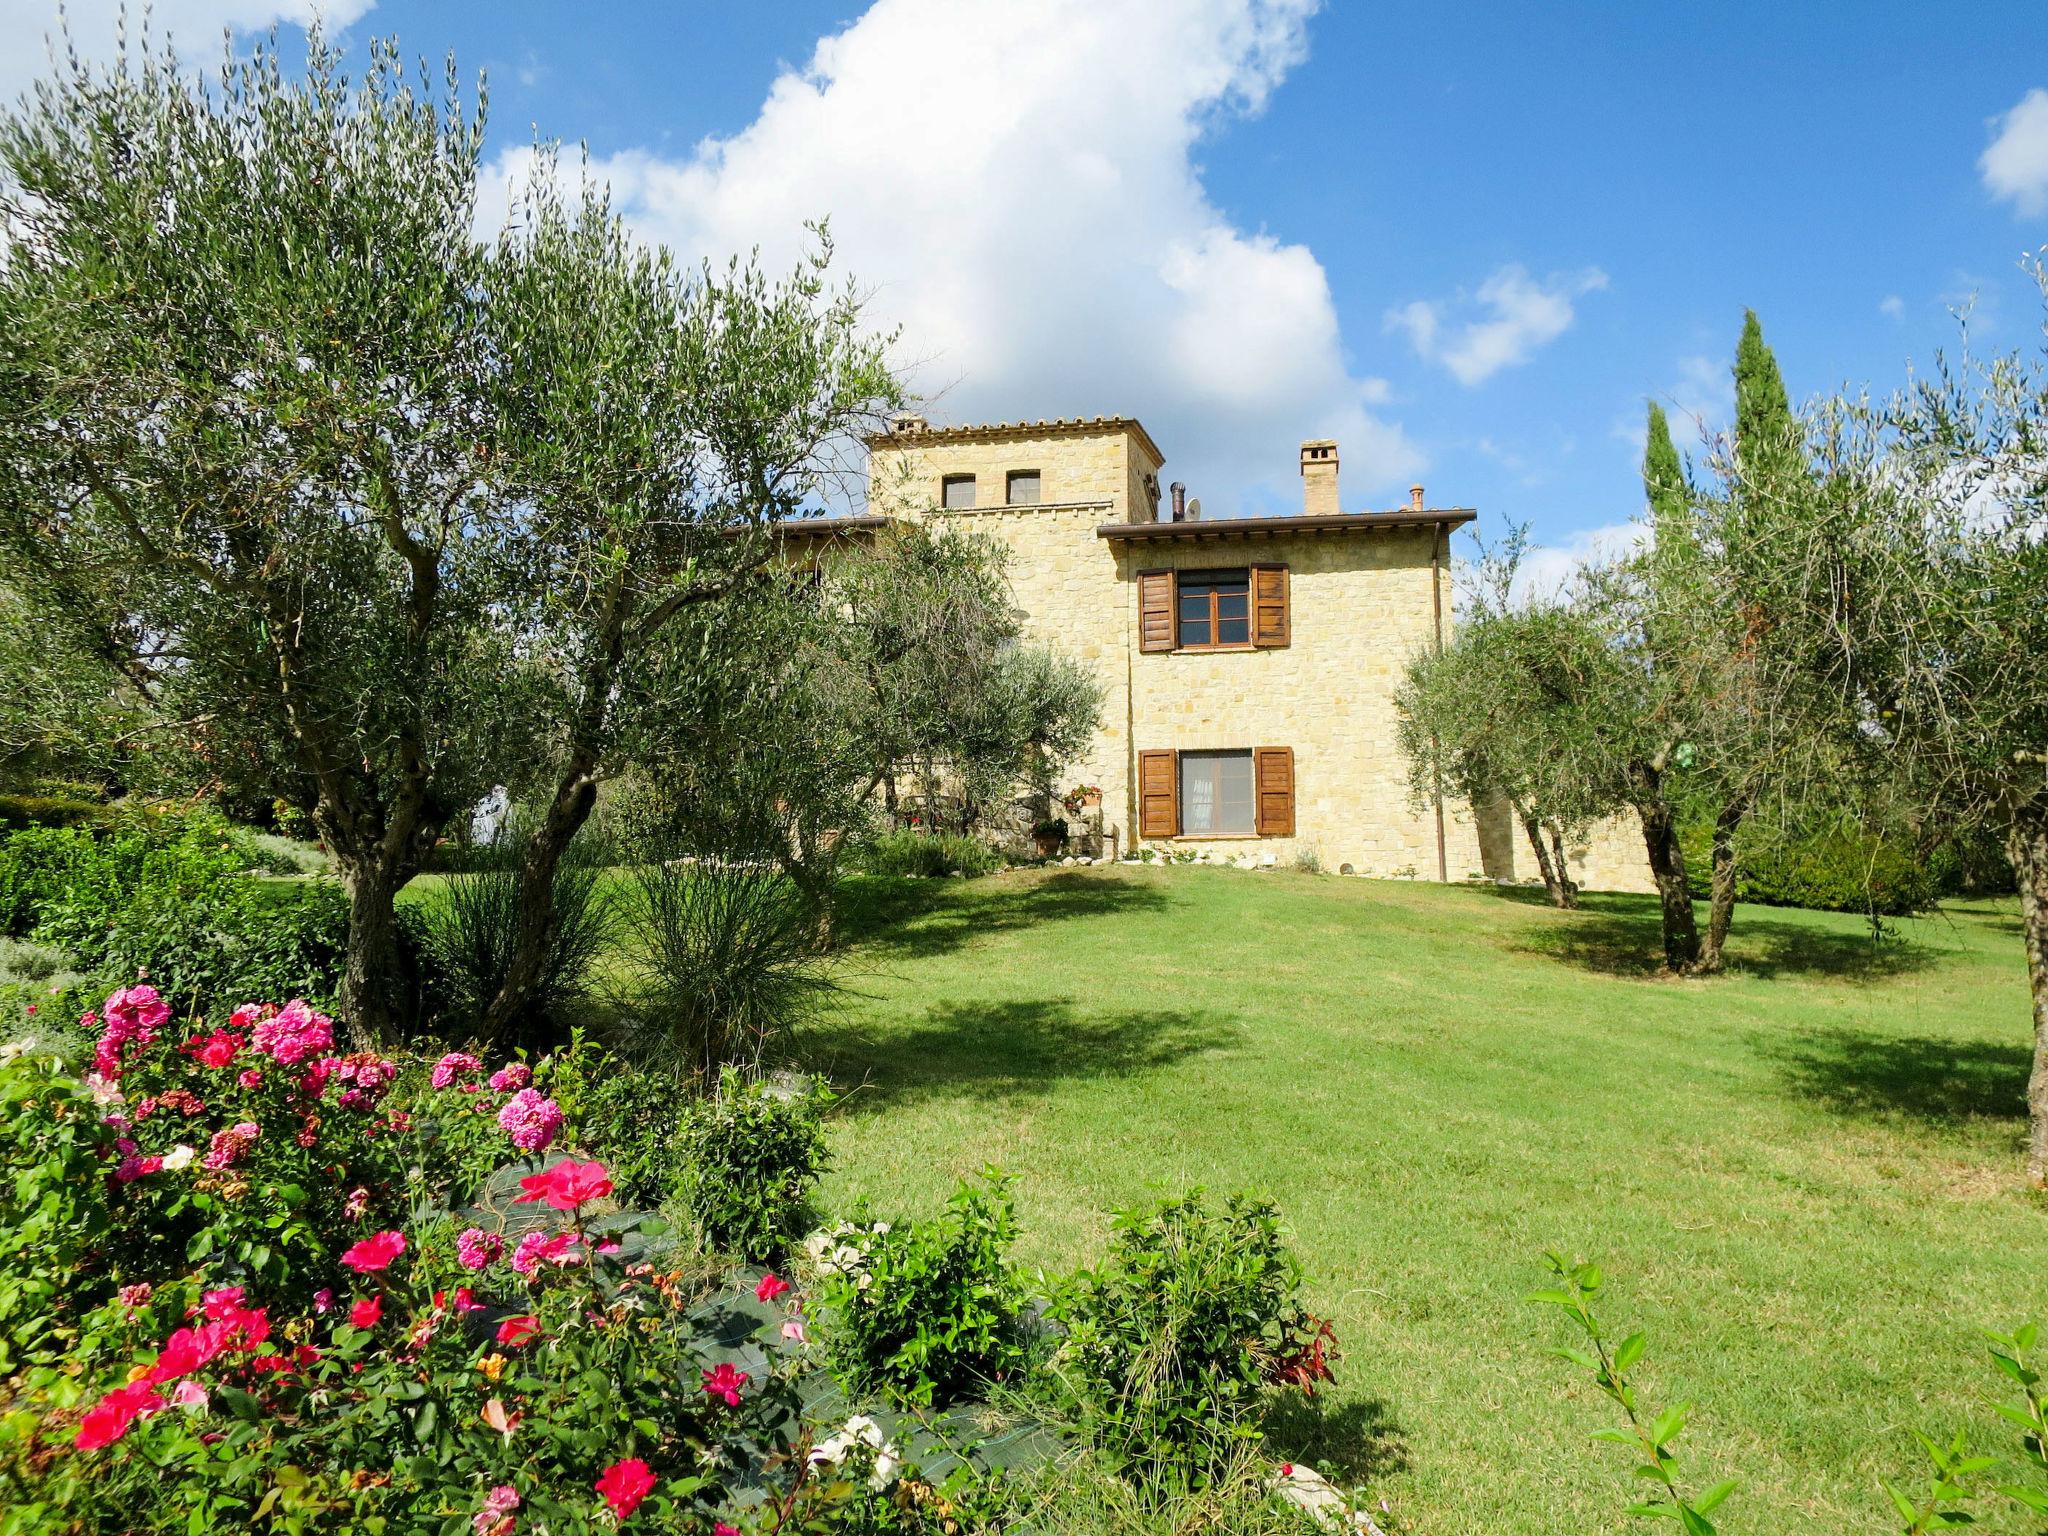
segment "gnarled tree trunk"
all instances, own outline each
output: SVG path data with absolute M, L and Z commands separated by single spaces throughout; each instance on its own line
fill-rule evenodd
M 1732 922 L 1732 910 L 1736 896 L 1737 864 L 1734 839 L 1749 809 L 1748 795 L 1738 795 L 1723 804 L 1717 816 L 1712 836 L 1709 922 L 1695 970 L 1701 973 L 1718 972 L 1722 966 L 1725 941 Z
M 517 926 L 507 971 L 478 1026 L 485 1040 L 500 1040 L 532 1022 L 528 1017 L 552 952 L 561 919 L 555 903 L 555 883 L 563 856 L 594 810 L 598 785 L 589 763 L 578 756 L 558 781 L 556 791 L 538 824 L 532 828 L 520 853 Z
M 2008 835 L 2008 851 L 2016 876 L 2020 896 L 2023 934 L 2030 981 L 2034 1034 L 2034 1056 L 2028 1088 L 2029 1122 L 2028 1177 L 2035 1186 L 2048 1186 L 2048 805 L 2036 805 L 2019 812 Z
M 1569 909 L 1577 909 L 1579 888 L 1571 876 L 1569 870 L 1569 860 L 1564 846 L 1560 826 L 1554 821 L 1547 826 L 1553 860 L 1563 898 L 1561 905 Z
M 1554 862 L 1551 850 L 1546 845 L 1543 825 L 1530 809 L 1519 800 L 1511 799 L 1510 804 L 1522 826 L 1532 849 L 1547 894 L 1552 904 L 1560 908 L 1573 908 L 1576 904 L 1576 892 L 1561 860 Z
M 1699 959 L 1700 943 L 1684 860 L 1673 813 L 1662 792 L 1661 771 L 1647 765 L 1637 769 L 1637 795 L 1635 803 L 1644 835 L 1647 858 L 1660 900 L 1662 935 L 1666 969 L 1681 975 L 1690 971 Z

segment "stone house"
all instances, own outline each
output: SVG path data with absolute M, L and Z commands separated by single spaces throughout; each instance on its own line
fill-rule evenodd
M 1293 516 L 1203 517 L 1175 485 L 1162 493 L 1163 454 L 1138 421 L 1123 417 L 945 427 L 904 415 L 869 440 L 868 514 L 833 522 L 874 527 L 896 518 L 968 520 L 1009 547 L 1009 578 L 1029 633 L 1092 666 L 1104 689 L 1103 725 L 1090 751 L 1069 770 L 1071 781 L 1100 786 L 1102 835 L 1110 849 L 1191 852 L 1267 865 L 1311 854 L 1327 869 L 1438 880 L 1533 875 L 1506 815 L 1434 796 L 1416 804 L 1397 743 L 1394 695 L 1408 656 L 1447 638 L 1452 620 L 1449 540 L 1476 512 L 1426 506 L 1422 486 L 1398 509 L 1349 513 L 1340 509 L 1338 444 L 1322 439 L 1301 444 L 1302 512 Z M 1584 885 L 1634 888 L 1642 884 L 1642 852 L 1617 830 L 1594 838 L 1577 861 Z

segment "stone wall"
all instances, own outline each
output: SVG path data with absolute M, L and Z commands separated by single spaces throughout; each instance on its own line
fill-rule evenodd
M 1133 751 L 1292 747 L 1294 757 L 1296 834 L 1293 838 L 1172 839 L 1172 849 L 1286 862 L 1312 853 L 1327 870 L 1349 865 L 1359 874 L 1436 879 L 1439 871 L 1434 808 L 1414 803 L 1398 741 L 1394 696 L 1409 657 L 1434 642 L 1430 528 L 1389 528 L 1332 535 L 1295 534 L 1117 545 L 1116 559 L 1132 674 L 1130 735 Z M 1141 569 L 1239 569 L 1254 563 L 1283 563 L 1289 568 L 1290 642 L 1286 647 L 1238 651 L 1138 653 L 1136 575 Z M 1471 808 L 1446 804 L 1445 867 L 1452 880 L 1484 873 L 1489 862 Z M 1137 825 L 1128 787 L 1119 807 L 1128 826 Z M 1448 629 L 1448 576 L 1442 580 Z
M 947 441 L 874 442 L 869 510 L 897 516 L 956 519 L 1007 546 L 1009 581 L 1031 638 L 1064 651 L 1092 669 L 1104 689 L 1103 727 L 1089 752 L 1060 781 L 1101 786 L 1103 830 L 1114 852 L 1136 849 L 1135 759 L 1139 751 L 1290 747 L 1295 755 L 1295 837 L 1170 839 L 1155 848 L 1263 864 L 1313 855 L 1327 870 L 1434 880 L 1439 874 L 1436 808 L 1411 796 L 1393 700 L 1409 657 L 1435 642 L 1437 616 L 1431 581 L 1439 582 L 1445 639 L 1452 624 L 1448 569 L 1432 571 L 1433 528 L 1406 526 L 1140 542 L 1102 540 L 1098 526 L 1150 519 L 1144 477 L 1160 467 L 1144 441 L 1121 429 L 1024 435 L 998 432 Z M 1290 567 L 1290 645 L 1245 651 L 1140 653 L 1137 642 L 1137 572 L 1154 569 L 1236 569 L 1272 561 Z M 1443 871 L 1451 879 L 1531 879 L 1534 863 L 1506 809 L 1445 802 Z M 1574 853 L 1574 868 L 1587 888 L 1648 888 L 1639 837 L 1629 844 L 1630 827 L 1602 825 Z M 1021 468 L 1041 473 L 1041 505 L 1004 507 L 1005 475 Z M 975 473 L 978 505 L 970 512 L 940 507 L 942 475 Z

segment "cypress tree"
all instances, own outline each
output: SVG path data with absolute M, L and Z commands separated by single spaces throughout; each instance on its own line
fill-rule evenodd
M 1747 308 L 1734 368 L 1736 418 L 1734 452 L 1736 467 L 1743 481 L 1762 490 L 1773 474 L 1797 463 L 1798 447 L 1797 427 L 1777 359 L 1764 340 L 1757 314 Z
M 1671 436 L 1666 414 L 1661 405 L 1652 400 L 1648 407 L 1648 425 L 1642 472 L 1656 543 L 1660 550 L 1677 547 L 1680 540 L 1691 543 L 1687 523 L 1690 506 L 1689 488 L 1681 461 Z

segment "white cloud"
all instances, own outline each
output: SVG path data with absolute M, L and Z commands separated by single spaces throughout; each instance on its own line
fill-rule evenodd
M 1978 162 L 1986 190 L 1996 199 L 2011 201 L 2022 215 L 2037 216 L 2048 212 L 2048 89 L 2034 88 L 2007 112 L 1992 120 L 1993 138 Z
M 1734 404 L 1732 370 L 1699 353 L 1680 358 L 1667 382 L 1651 391 L 1651 396 L 1664 406 L 1674 443 L 1681 452 L 1708 442 L 1732 420 Z M 1617 414 L 1609 435 L 1631 445 L 1639 456 L 1646 445 L 1647 413 L 1639 401 Z
M 186 0 L 155 0 L 148 10 L 151 39 L 171 39 L 185 63 L 211 66 L 221 56 L 223 29 L 230 29 L 239 36 L 263 32 L 276 23 L 304 26 L 318 15 L 333 29 L 345 27 L 369 10 L 375 0 Z M 50 54 L 46 39 L 60 39 L 58 0 L 0 0 L 0 101 L 10 106 L 49 70 Z M 85 59 L 110 59 L 116 54 L 122 11 L 121 0 L 69 0 L 64 9 L 72 47 Z M 140 0 L 127 5 L 130 41 L 139 37 L 143 10 Z
M 1880 313 L 1894 320 L 1902 318 L 1905 312 L 1905 302 L 1901 296 L 1893 294 L 1882 299 L 1878 306 Z
M 1385 329 L 1406 334 L 1418 355 L 1446 367 L 1462 384 L 1473 387 L 1502 370 L 1528 361 L 1535 350 L 1562 335 L 1575 320 L 1574 299 L 1607 286 L 1607 276 L 1597 268 L 1537 281 L 1519 264 L 1510 264 L 1489 275 L 1467 302 L 1462 296 L 1451 305 L 1420 299 L 1387 311 Z M 1475 304 L 1484 313 L 1450 328 L 1446 324 L 1446 309 L 1471 310 Z
M 1509 599 L 1517 606 L 1556 601 L 1570 594 L 1582 569 L 1612 562 L 1638 551 L 1650 534 L 1647 525 L 1640 520 L 1573 531 L 1559 543 L 1533 545 L 1525 552 L 1516 572 Z
M 1306 51 L 1311 0 L 880 0 L 843 31 L 821 39 L 808 62 L 777 77 L 752 124 L 673 159 L 640 147 L 606 157 L 593 166 L 634 228 L 694 259 L 759 248 L 771 267 L 788 266 L 803 245 L 803 220 L 829 217 L 842 268 L 873 288 L 876 320 L 903 325 L 902 356 L 940 421 L 1097 414 L 1139 415 L 1169 456 L 1168 470 L 1218 511 L 1295 505 L 1299 440 L 1337 437 L 1349 493 L 1404 487 L 1424 463 L 1399 427 L 1373 412 L 1387 397 L 1385 382 L 1350 367 L 1325 271 L 1308 247 L 1231 223 L 1207 198 L 1193 154 L 1203 135 L 1231 116 L 1255 113 Z M 520 151 L 492 167 L 500 185 L 528 161 Z

